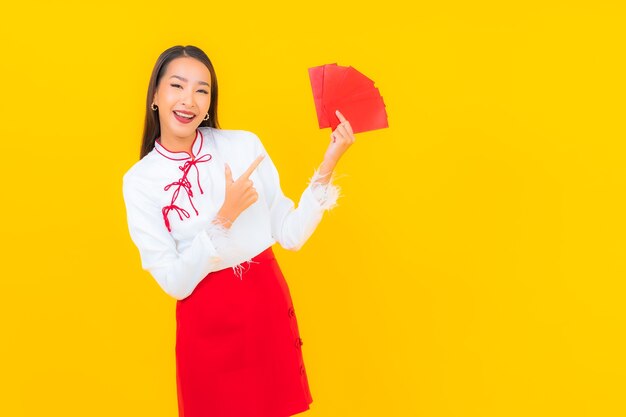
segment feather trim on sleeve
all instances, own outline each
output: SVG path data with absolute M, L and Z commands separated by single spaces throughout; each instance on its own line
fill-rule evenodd
M 331 175 L 330 181 L 326 184 L 322 185 L 316 181 L 329 175 L 328 174 L 320 175 L 319 168 L 314 170 L 314 175 L 310 178 L 308 183 L 315 197 L 320 204 L 321 208 L 325 210 L 329 210 L 337 206 L 337 201 L 340 196 L 341 189 L 337 185 L 332 183 L 335 179 L 335 174 Z
M 220 261 L 224 264 L 232 265 L 235 264 L 232 268 L 234 273 L 238 278 L 242 279 L 242 274 L 249 269 L 250 263 L 255 263 L 251 258 L 244 255 L 244 253 L 234 240 L 230 238 L 230 229 L 225 228 L 222 224 L 211 222 L 206 230 L 219 256 L 211 259 L 218 262 Z M 243 258 L 243 262 L 239 260 Z M 245 263 L 247 267 L 243 267 Z

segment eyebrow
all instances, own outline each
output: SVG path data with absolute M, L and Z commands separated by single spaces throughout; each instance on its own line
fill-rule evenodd
M 185 78 L 177 75 L 174 75 L 169 78 L 177 78 L 185 82 L 189 81 Z M 200 81 L 197 83 L 211 87 L 209 83 L 202 81 Z

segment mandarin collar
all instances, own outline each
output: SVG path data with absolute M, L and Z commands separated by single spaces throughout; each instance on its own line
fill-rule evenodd
M 203 148 L 204 142 L 203 134 L 200 129 L 196 129 L 196 135 L 193 142 L 192 146 L 192 150 L 193 158 L 188 152 L 184 151 L 173 152 L 161 145 L 159 141 L 160 137 L 155 140 L 154 146 L 156 151 L 160 154 L 169 159 L 179 161 L 198 158 Z

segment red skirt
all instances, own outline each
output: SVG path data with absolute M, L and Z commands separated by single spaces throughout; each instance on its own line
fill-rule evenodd
M 270 247 L 252 259 L 240 280 L 230 267 L 208 274 L 187 298 L 176 302 L 176 368 L 179 417 L 287 417 L 307 410 L 312 401 L 302 354 L 302 343 L 288 286 Z

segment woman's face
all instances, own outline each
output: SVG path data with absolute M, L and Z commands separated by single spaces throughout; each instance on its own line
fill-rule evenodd
M 190 57 L 181 57 L 170 61 L 165 73 L 162 77 L 155 92 L 153 102 L 158 106 L 161 134 L 183 138 L 195 137 L 195 131 L 206 115 L 210 106 L 211 80 L 210 71 L 202 62 Z

